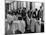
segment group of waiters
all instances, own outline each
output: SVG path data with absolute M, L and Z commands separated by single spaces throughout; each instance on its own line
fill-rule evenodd
M 11 12 L 9 11 L 6 13 L 13 15 L 17 15 L 17 14 L 21 15 L 24 20 L 24 16 L 25 18 L 27 13 L 28 15 L 28 16 L 30 19 L 32 14 L 32 18 L 38 18 L 39 21 L 39 16 L 40 18 L 43 13 L 42 5 L 39 10 L 36 8 L 33 10 L 29 10 L 27 11 L 25 7 L 22 8 L 24 9 L 18 8 L 15 10 L 11 10 Z M 40 14 L 40 12 L 41 12 L 41 13 Z
M 28 10 L 24 7 L 22 8 L 23 9 L 19 8 L 15 10 L 8 11 L 7 14 L 14 16 L 13 15 L 17 16 L 20 15 L 22 15 L 18 17 L 18 20 L 24 20 L 25 22 L 25 33 L 30 31 L 31 33 L 30 26 L 31 24 L 32 26 L 32 27 L 34 26 L 30 23 L 33 23 L 31 20 L 35 21 L 35 20 L 38 21 L 36 20 L 40 20 L 40 17 L 42 22 L 43 20 L 43 12 L 42 5 L 39 10 L 37 8 L 26 11 Z M 16 32 L 17 33 L 20 32 L 21 33 L 18 29 Z M 7 15 L 5 16 L 7 19 Z M 36 31 L 32 31 L 32 32 L 36 32 Z M 29 22 L 28 23 L 28 21 L 29 21 Z M 11 24 L 12 24 L 12 23 L 11 22 Z M 33 27 L 32 29 L 33 30 Z M 29 30 L 28 31 L 28 29 L 29 29 Z M 17 31 L 18 31 L 19 32 L 17 32 Z

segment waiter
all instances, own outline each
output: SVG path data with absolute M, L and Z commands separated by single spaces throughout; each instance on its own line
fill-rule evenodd
M 23 7 L 21 14 L 22 18 L 25 22 L 26 24 L 25 31 L 27 29 L 27 25 L 26 14 L 26 8 Z

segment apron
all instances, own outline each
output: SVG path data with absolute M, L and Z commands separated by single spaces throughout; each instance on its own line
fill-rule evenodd
M 33 18 L 31 24 L 31 32 L 35 32 L 36 24 L 36 19 Z

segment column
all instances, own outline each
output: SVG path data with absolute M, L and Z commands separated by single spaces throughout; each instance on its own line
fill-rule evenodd
M 32 8 L 32 2 L 30 2 L 30 11 Z
M 13 3 L 11 3 L 11 10 L 13 10 Z
M 26 2 L 26 9 L 29 10 L 30 8 L 30 2 Z
M 35 2 L 33 2 L 32 5 L 32 9 L 35 9 Z
M 15 1 L 14 4 L 14 8 L 16 11 L 17 7 L 17 1 Z
M 27 8 L 26 7 L 26 2 L 24 0 L 23 5 L 23 7 Z
M 21 8 L 23 8 L 23 1 L 21 1 Z
M 19 9 L 21 5 L 19 4 L 21 4 L 20 1 L 17 1 L 18 4 L 17 5 Z

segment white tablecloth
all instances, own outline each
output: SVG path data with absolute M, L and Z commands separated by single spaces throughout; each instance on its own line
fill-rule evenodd
M 14 31 L 15 32 L 18 28 L 23 34 L 25 30 L 25 22 L 22 20 L 15 20 L 17 21 L 13 21 L 12 27 L 12 31 Z
M 35 30 L 35 25 L 36 27 L 36 32 L 40 32 L 41 30 L 41 25 L 39 25 L 36 19 L 32 19 L 31 27 L 31 31 L 34 32 Z

